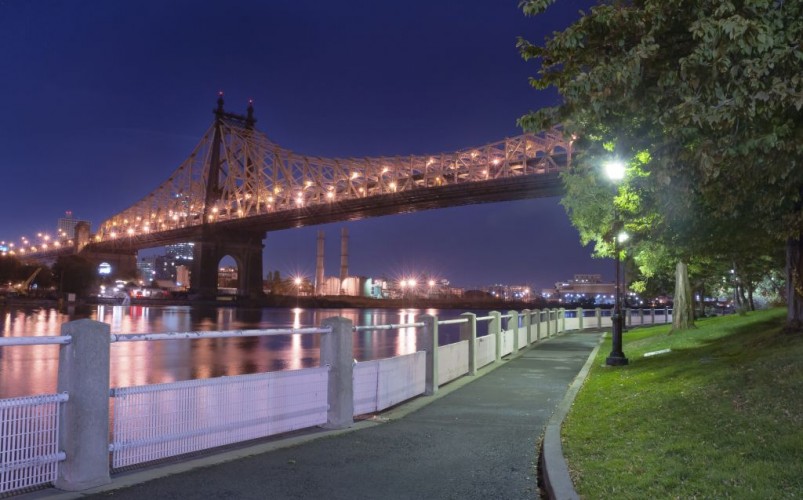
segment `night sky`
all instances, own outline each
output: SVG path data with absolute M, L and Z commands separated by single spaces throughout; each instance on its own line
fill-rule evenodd
M 13 240 L 42 231 L 55 232 L 56 222 L 66 210 L 97 225 L 140 199 L 167 178 L 189 154 L 211 122 L 217 91 L 225 91 L 226 110 L 243 114 L 249 97 L 254 100 L 257 127 L 282 146 L 304 154 L 330 157 L 432 154 L 481 145 L 521 133 L 515 120 L 528 111 L 558 102 L 556 93 L 534 91 L 527 83 L 537 66 L 522 61 L 514 45 L 519 34 L 534 42 L 571 22 L 588 1 L 560 1 L 543 18 L 526 18 L 517 7 L 518 0 L 424 1 L 387 2 L 365 1 L 316 2 L 295 0 L 219 2 L 187 1 L 84 1 L 0 0 L 0 173 L 0 239 Z M 557 198 L 460 207 L 274 232 L 266 237 L 265 269 L 314 276 L 317 229 L 326 230 L 326 275 L 339 274 L 339 228 L 347 226 L 350 233 L 350 275 L 397 277 L 412 272 L 431 273 L 468 288 L 496 283 L 529 284 L 539 290 L 576 273 L 599 273 L 612 281 L 612 262 L 590 258 L 591 247 L 583 248 Z

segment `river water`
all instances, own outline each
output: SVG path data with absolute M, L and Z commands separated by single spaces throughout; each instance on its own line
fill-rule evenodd
M 418 314 L 435 314 L 440 319 L 457 318 L 465 310 L 409 309 L 295 309 L 276 308 L 246 309 L 226 307 L 174 306 L 89 306 L 63 311 L 48 307 L 20 307 L 0 305 L 0 337 L 10 337 L 59 335 L 62 323 L 77 319 L 88 318 L 110 324 L 111 333 L 148 333 L 304 327 L 319 326 L 324 318 L 338 316 L 349 318 L 356 325 L 403 324 L 413 322 Z M 295 334 L 280 336 L 115 343 L 111 345 L 111 387 L 126 387 L 193 379 L 295 369 L 318 366 L 320 336 L 315 334 Z M 0 398 L 54 393 L 56 389 L 59 351 L 58 345 L 0 347 Z M 390 330 L 362 331 L 354 333 L 354 358 L 359 361 L 383 358 L 415 352 L 418 348 L 415 328 Z M 454 324 L 440 328 L 440 344 L 457 341 L 460 332 Z M 472 311 L 482 315 L 486 311 Z

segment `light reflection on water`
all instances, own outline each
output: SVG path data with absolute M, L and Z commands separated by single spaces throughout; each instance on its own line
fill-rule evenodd
M 62 323 L 78 319 L 87 318 L 108 323 L 112 333 L 149 333 L 303 327 L 318 326 L 324 318 L 335 316 L 347 317 L 356 325 L 413 323 L 418 314 L 435 314 L 441 319 L 456 318 L 463 310 L 407 309 L 286 309 L 281 308 L 241 309 L 225 307 L 171 306 L 158 307 L 97 305 L 64 313 L 54 308 L 38 308 L 0 307 L 0 336 L 6 337 L 59 335 Z M 320 336 L 315 334 L 295 334 L 278 336 L 116 343 L 111 345 L 111 387 L 123 387 L 204 378 L 313 367 L 319 364 Z M 0 398 L 14 397 L 55 392 L 59 350 L 58 345 L 0 347 Z M 359 361 L 389 357 L 417 351 L 417 336 L 415 327 L 393 330 L 358 331 L 354 333 L 354 357 Z M 455 342 L 459 335 L 459 328 L 440 327 L 440 344 Z

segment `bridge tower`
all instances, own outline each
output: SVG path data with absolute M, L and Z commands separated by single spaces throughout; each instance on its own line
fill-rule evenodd
M 263 294 L 262 276 L 263 272 L 262 259 L 264 231 L 259 231 L 229 228 L 211 223 L 216 203 L 220 201 L 222 194 L 222 179 L 226 174 L 228 167 L 225 157 L 221 158 L 221 147 L 224 137 L 224 125 L 227 121 L 238 123 L 249 131 L 253 130 L 256 120 L 253 114 L 253 103 L 249 102 L 246 116 L 225 112 L 222 91 L 217 99 L 217 108 L 213 111 L 215 116 L 215 127 L 212 141 L 205 192 L 205 199 L 200 240 L 195 242 L 190 282 L 190 292 L 193 296 L 201 298 L 210 298 L 216 295 L 218 283 L 218 266 L 221 259 L 228 254 L 234 259 L 238 268 L 238 295 L 255 298 Z M 254 163 L 249 157 L 246 161 L 246 169 L 256 169 Z

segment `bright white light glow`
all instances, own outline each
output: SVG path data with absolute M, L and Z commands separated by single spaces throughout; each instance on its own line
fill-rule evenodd
M 621 160 L 609 160 L 603 165 L 604 167 L 605 174 L 610 180 L 617 181 L 624 179 L 626 166 Z

